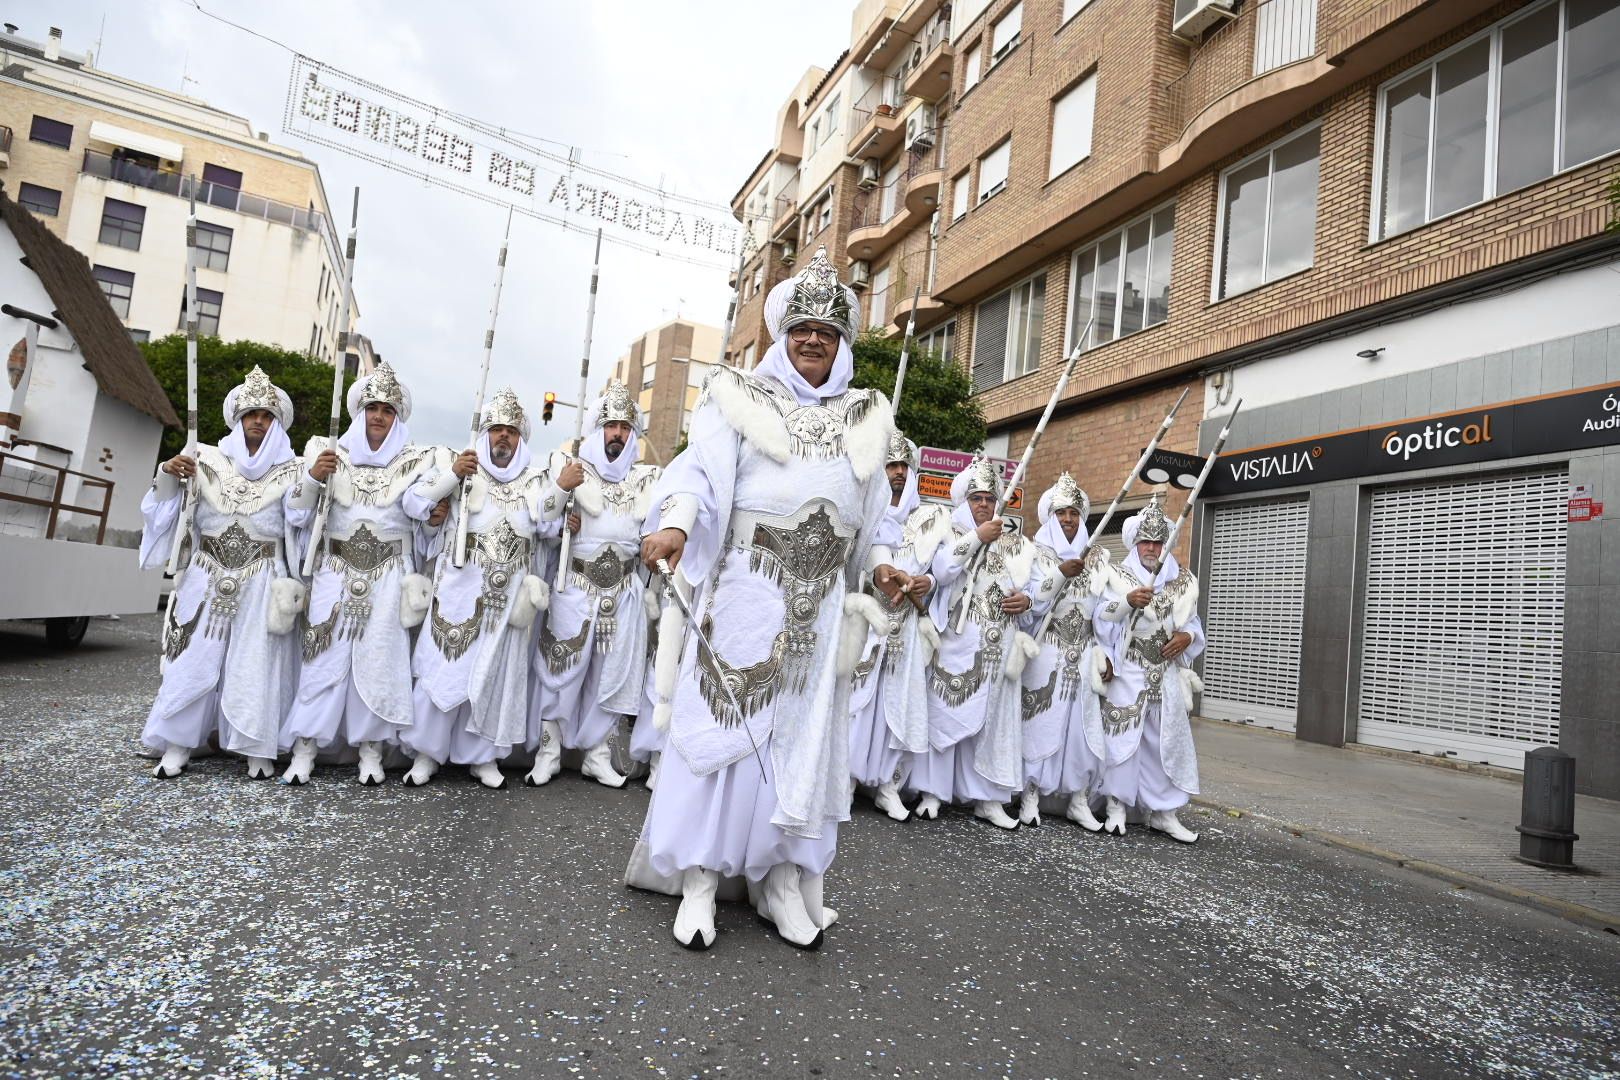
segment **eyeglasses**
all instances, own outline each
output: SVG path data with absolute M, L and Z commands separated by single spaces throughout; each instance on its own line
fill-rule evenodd
M 831 330 L 799 326 L 792 328 L 789 332 L 790 339 L 796 343 L 802 344 L 807 343 L 813 339 L 825 344 L 832 345 L 837 341 L 840 335 L 837 330 Z

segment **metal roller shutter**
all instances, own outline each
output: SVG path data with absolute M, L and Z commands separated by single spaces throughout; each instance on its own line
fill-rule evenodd
M 1218 506 L 1214 510 L 1211 531 L 1211 564 L 1207 582 L 1206 650 L 1204 655 L 1202 713 L 1215 718 L 1250 721 L 1274 728 L 1294 730 L 1296 719 L 1308 541 L 1309 501 L 1303 496 L 1286 500 Z
M 1366 743 L 1427 752 L 1451 752 L 1464 759 L 1523 768 L 1523 753 L 1539 745 L 1558 745 L 1565 588 L 1568 478 L 1562 469 L 1383 489 L 1373 492 L 1366 560 L 1357 739 Z

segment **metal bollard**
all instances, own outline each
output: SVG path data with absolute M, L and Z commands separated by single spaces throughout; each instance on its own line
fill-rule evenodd
M 1572 846 L 1579 836 L 1574 832 L 1574 786 L 1575 758 L 1554 747 L 1541 747 L 1525 754 L 1521 822 L 1515 829 L 1521 834 L 1519 860 L 1532 865 L 1553 869 L 1575 869 Z

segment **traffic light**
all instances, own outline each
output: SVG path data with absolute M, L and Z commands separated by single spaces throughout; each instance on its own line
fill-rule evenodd
M 544 402 L 542 414 L 542 422 L 546 424 L 550 423 L 552 419 L 557 396 L 554 392 L 546 392 L 544 396 Z

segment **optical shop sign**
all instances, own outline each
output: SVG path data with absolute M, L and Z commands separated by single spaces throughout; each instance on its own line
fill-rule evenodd
M 1312 439 L 1221 454 L 1206 488 L 1209 495 L 1237 494 L 1366 476 L 1520 457 L 1620 444 L 1620 383 L 1501 404 L 1494 406 L 1323 435 Z
M 619 190 L 593 174 L 574 175 L 565 156 L 545 154 L 505 136 L 499 128 L 444 111 L 300 55 L 292 63 L 283 127 L 291 134 L 435 184 L 540 217 L 559 215 L 585 218 L 635 234 L 641 242 L 660 248 L 734 254 L 742 235 L 737 223 L 723 216 L 705 216 L 695 207 L 680 209 L 664 204 L 656 194 Z

